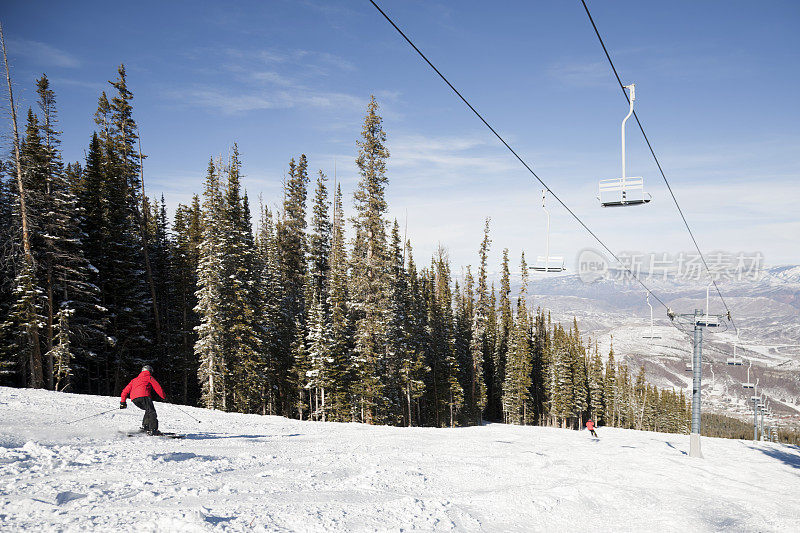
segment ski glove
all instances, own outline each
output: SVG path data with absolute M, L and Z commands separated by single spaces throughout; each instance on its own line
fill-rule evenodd
M 125 402 L 121 402 L 120 405 L 120 409 L 125 409 L 127 408 L 127 404 Z

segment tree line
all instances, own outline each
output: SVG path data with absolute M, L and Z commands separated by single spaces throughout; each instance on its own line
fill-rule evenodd
M 387 220 L 387 137 L 375 98 L 370 98 L 357 148 L 358 184 L 352 194 L 354 216 L 345 218 L 343 192 L 322 171 L 312 174 L 305 154 L 289 159 L 280 207 L 253 206 L 242 184 L 242 156 L 235 144 L 226 158 L 209 159 L 202 193 L 168 216 L 164 198 L 148 198 L 143 187 L 143 161 L 125 68 L 121 65 L 107 92 L 101 93 L 84 161 L 63 163 L 55 95 L 46 76 L 37 80 L 37 107 L 29 109 L 17 156 L 3 159 L 0 189 L 0 378 L 5 384 L 91 394 L 115 395 L 142 364 L 152 364 L 172 401 L 230 411 L 281 415 L 305 419 L 403 425 L 453 426 L 495 421 L 580 428 L 589 416 L 603 425 L 686 433 L 690 411 L 682 392 L 660 390 L 645 381 L 643 367 L 634 373 L 611 352 L 602 358 L 595 343 L 582 337 L 575 320 L 565 328 L 529 299 L 526 256 L 519 256 L 520 291 L 512 295 L 509 251 L 504 249 L 499 289 L 489 280 L 490 220 L 486 219 L 474 273 L 469 265 L 456 278 L 444 247 L 418 267 L 410 240 L 402 236 L 397 221 Z M 22 227 L 26 221 L 31 253 L 26 255 Z

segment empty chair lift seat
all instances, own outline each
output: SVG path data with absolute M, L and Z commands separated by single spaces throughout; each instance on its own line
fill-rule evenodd
M 650 202 L 652 198 L 650 194 L 644 191 L 642 177 L 627 177 L 602 180 L 599 183 L 599 199 L 602 207 L 621 207 L 637 205 L 641 205 Z

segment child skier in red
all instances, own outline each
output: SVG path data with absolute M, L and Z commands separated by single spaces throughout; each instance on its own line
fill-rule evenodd
M 165 395 L 161 386 L 151 375 L 153 368 L 146 364 L 142 369 L 141 373 L 128 384 L 122 392 L 121 397 L 120 409 L 125 409 L 127 406 L 126 401 L 129 395 L 132 401 L 136 406 L 145 411 L 145 413 L 142 423 L 142 430 L 151 435 L 159 435 L 158 426 L 157 414 L 150 394 L 154 392 L 163 399 L 165 399 Z
M 591 435 L 595 437 L 595 438 L 599 438 L 596 433 L 594 427 L 595 427 L 594 423 L 590 418 L 586 423 L 586 428 L 590 431 Z

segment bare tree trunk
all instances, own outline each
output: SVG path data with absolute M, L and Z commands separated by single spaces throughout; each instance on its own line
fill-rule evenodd
M 47 349 L 45 361 L 45 378 L 48 390 L 54 390 L 54 363 L 52 349 L 53 349 L 54 329 L 54 301 L 52 275 L 52 265 L 47 264 L 47 295 L 48 299 L 47 320 L 46 345 Z
M 19 193 L 20 213 L 22 224 L 22 234 L 24 255 L 26 263 L 33 281 L 35 281 L 35 264 L 31 250 L 24 185 L 22 179 L 19 135 L 18 131 L 16 110 L 14 102 L 11 77 L 8 62 L 2 25 L 0 23 L 0 43 L 2 50 L 7 82 L 9 99 L 12 116 L 14 157 L 16 170 L 16 179 Z M 27 334 L 30 345 L 30 368 L 31 378 L 30 385 L 35 388 L 43 388 L 42 361 L 38 327 L 30 322 L 27 326 Z
M 146 273 L 150 290 L 153 308 L 156 333 L 156 343 L 159 348 L 163 349 L 161 334 L 161 328 L 158 304 L 150 260 L 149 255 L 147 233 L 148 213 L 145 202 L 145 191 L 143 169 L 143 156 L 141 150 L 140 138 L 139 137 L 138 152 L 140 163 L 140 176 L 142 200 L 142 215 L 143 219 L 139 221 L 146 269 Z
M 412 409 L 410 389 L 411 389 L 410 380 L 409 382 L 406 389 L 406 395 L 408 410 L 408 427 L 412 427 Z

